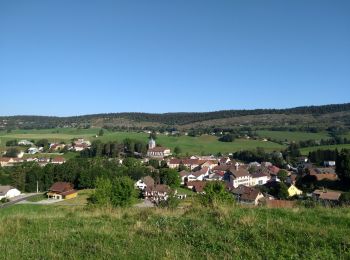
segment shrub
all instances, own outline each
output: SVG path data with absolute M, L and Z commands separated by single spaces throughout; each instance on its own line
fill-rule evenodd
M 123 207 L 127 206 L 131 204 L 133 200 L 137 195 L 135 190 L 133 181 L 128 177 L 117 177 L 111 180 L 103 178 L 98 178 L 96 182 L 96 189 L 90 200 L 94 204 L 102 206 L 106 206 Z
M 226 189 L 225 183 L 218 181 L 211 181 L 206 184 L 206 185 L 204 189 L 204 194 L 199 197 L 200 199 L 201 204 L 205 206 L 214 206 L 218 204 L 227 203 L 232 203 L 233 201 L 233 197 Z
M 225 135 L 224 135 L 218 139 L 219 141 L 224 142 L 233 142 L 235 138 L 235 136 L 231 134 L 227 134 Z

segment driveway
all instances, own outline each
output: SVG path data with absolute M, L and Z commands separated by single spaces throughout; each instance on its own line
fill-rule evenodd
M 18 204 L 29 204 L 42 205 L 46 205 L 56 203 L 64 200 L 62 199 L 43 199 L 43 200 L 35 202 L 33 202 L 25 200 L 19 202 Z
M 27 194 L 22 194 L 18 196 L 14 197 L 9 200 L 11 201 L 3 204 L 0 204 L 0 208 L 5 208 L 21 202 L 24 201 L 29 198 L 37 195 L 41 193 L 25 193 Z

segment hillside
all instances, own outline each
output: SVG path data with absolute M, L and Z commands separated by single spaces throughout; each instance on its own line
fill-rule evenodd
M 101 127 L 106 126 L 111 127 L 116 126 L 130 128 L 159 127 L 167 127 L 171 126 L 183 129 L 188 129 L 194 127 L 223 126 L 228 127 L 243 125 L 305 125 L 309 124 L 316 125 L 325 125 L 329 124 L 346 125 L 350 124 L 350 103 L 341 104 L 318 106 L 308 106 L 284 109 L 266 109 L 244 110 L 230 110 L 196 113 L 166 113 L 162 114 L 138 113 L 120 113 L 98 114 L 68 117 L 30 116 L 14 116 L 0 117 L 0 128 L 19 128 L 23 129 L 38 128 L 71 127 Z
M 274 209 L 260 208 L 224 207 L 217 209 L 194 208 L 171 211 L 160 209 L 90 209 L 81 207 L 59 206 L 19 205 L 0 210 L 1 234 L 0 259 L 233 259 L 350 259 L 350 238 L 348 234 L 350 229 L 350 208 L 290 209 Z

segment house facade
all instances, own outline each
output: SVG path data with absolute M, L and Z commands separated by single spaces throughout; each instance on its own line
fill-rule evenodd
M 148 149 L 147 154 L 148 157 L 152 158 L 156 158 L 161 159 L 163 158 L 171 155 L 171 150 L 169 148 L 161 147 L 153 147 L 155 148 Z
M 159 203 L 159 202 L 167 200 L 169 198 L 171 190 L 169 186 L 168 185 L 160 184 L 158 185 L 153 186 L 155 187 L 146 187 L 144 190 L 143 195 L 145 199 L 149 200 L 154 203 Z

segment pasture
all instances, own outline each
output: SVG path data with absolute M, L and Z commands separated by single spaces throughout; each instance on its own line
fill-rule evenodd
M 252 150 L 258 147 L 262 147 L 267 151 L 275 151 L 285 149 L 285 146 L 271 142 L 266 142 L 259 140 L 236 139 L 234 142 L 221 142 L 217 140 L 217 137 L 208 135 L 203 135 L 199 137 L 179 136 L 168 136 L 159 134 L 156 140 L 158 144 L 171 148 L 173 150 L 176 146 L 180 147 L 182 154 L 205 154 L 228 153 L 243 150 Z M 91 141 L 100 140 L 103 142 L 115 141 L 122 142 L 122 139 L 129 138 L 145 142 L 146 144 L 149 135 L 147 133 L 129 132 L 115 132 L 104 130 L 104 135 L 99 137 L 95 137 L 98 133 L 100 129 L 84 129 L 62 128 L 54 128 L 56 129 L 33 130 L 17 130 L 7 133 L 4 131 L 0 132 L 0 147 L 5 148 L 6 141 L 13 139 L 21 140 L 22 139 L 30 140 L 47 139 L 51 142 L 64 142 L 68 143 L 71 139 L 81 137 Z
M 317 140 L 326 139 L 330 138 L 330 137 L 327 132 L 314 133 L 306 132 L 302 132 L 298 131 L 294 132 L 290 131 L 278 131 L 262 130 L 258 130 L 257 133 L 260 136 L 264 138 L 270 138 L 275 140 L 292 142 L 296 142 L 310 140 Z
M 319 150 L 333 150 L 338 149 L 340 151 L 342 149 L 350 149 L 350 144 L 339 144 L 337 145 L 331 145 L 315 146 L 311 147 L 301 148 L 300 151 L 302 155 L 307 155 L 310 153 L 308 152 Z

